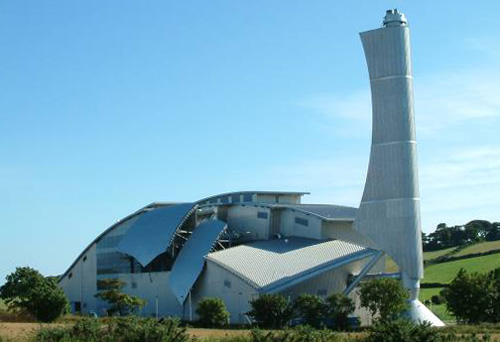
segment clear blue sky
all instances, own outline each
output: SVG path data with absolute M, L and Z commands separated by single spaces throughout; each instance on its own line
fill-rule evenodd
M 412 32 L 423 223 L 423 230 L 429 232 L 439 223 L 460 224 L 476 218 L 500 221 L 500 56 L 498 15 L 500 11 L 499 1 L 373 1 L 288 0 L 162 1 L 69 1 L 65 0 L 35 1 L 0 1 L 0 281 L 17 266 L 30 265 L 47 274 L 61 274 L 87 244 L 112 223 L 152 201 L 190 201 L 221 192 L 250 189 L 311 191 L 305 202 L 359 205 L 369 156 L 371 114 L 367 71 L 358 32 L 379 27 L 386 9 L 397 7 L 407 15 Z

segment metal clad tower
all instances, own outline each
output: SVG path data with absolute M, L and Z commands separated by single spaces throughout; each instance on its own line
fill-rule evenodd
M 355 223 L 355 229 L 371 239 L 374 247 L 381 249 L 394 259 L 400 269 L 403 285 L 410 291 L 410 304 L 408 314 L 413 321 L 428 321 L 437 326 L 445 325 L 418 300 L 420 280 L 423 276 L 423 262 L 421 237 L 420 200 L 417 164 L 417 150 L 414 115 L 412 70 L 410 46 L 410 34 L 405 15 L 395 10 L 388 10 L 382 28 L 360 33 L 369 72 L 372 102 L 372 141 L 369 167 L 363 196 Z
M 355 228 L 370 238 L 377 247 L 382 249 L 395 260 L 401 270 L 405 286 L 412 289 L 412 300 L 418 295 L 419 281 L 423 274 L 423 269 L 420 222 L 420 199 L 418 183 L 416 141 L 414 117 L 412 74 L 409 29 L 404 15 L 394 10 L 388 10 L 382 28 L 361 33 L 361 37 L 368 66 L 371 88 L 373 120 L 371 153 L 366 183 L 359 211 L 356 220 Z

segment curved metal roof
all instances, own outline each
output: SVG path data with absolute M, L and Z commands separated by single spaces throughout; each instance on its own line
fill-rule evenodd
M 271 240 L 242 245 L 209 254 L 205 259 L 218 265 L 242 279 L 260 292 L 275 292 L 296 284 L 300 282 L 351 262 L 369 257 L 378 252 L 374 250 L 338 240 L 317 240 L 292 237 L 294 238 Z
M 176 296 L 179 302 L 183 304 L 189 292 L 203 269 L 205 262 L 204 257 L 209 253 L 219 237 L 226 227 L 226 223 L 218 220 L 207 220 L 198 225 L 193 232 L 180 251 L 172 268 L 169 278 L 169 284 L 171 289 Z
M 153 209 L 143 214 L 134 224 L 118 245 L 118 251 L 129 255 L 135 258 L 142 266 L 146 266 L 155 258 L 167 250 L 173 239 L 176 231 L 195 208 L 195 203 L 182 203 Z

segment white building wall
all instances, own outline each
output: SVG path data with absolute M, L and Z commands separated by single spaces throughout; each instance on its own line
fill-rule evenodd
M 269 208 L 250 205 L 236 205 L 228 208 L 227 219 L 228 227 L 233 230 L 243 233 L 250 232 L 250 235 L 244 235 L 247 239 L 256 240 L 265 240 L 269 238 L 270 224 L 270 219 L 271 217 Z M 259 212 L 267 214 L 267 218 L 262 218 L 258 217 Z
M 96 282 L 96 244 L 94 243 L 79 259 L 61 280 L 58 285 L 62 288 L 71 304 L 73 311 L 75 302 L 80 302 L 82 312 L 95 311 L 96 305 L 96 298 L 93 296 L 97 293 Z
M 307 214 L 290 209 L 282 210 L 280 226 L 281 225 L 280 231 L 282 235 L 287 236 L 293 236 L 307 238 L 318 239 L 322 239 L 322 226 L 321 224 L 322 220 L 315 216 Z M 296 222 L 296 218 L 307 221 L 307 226 Z
M 364 259 L 347 265 L 318 276 L 301 283 L 282 292 L 281 294 L 288 297 L 292 300 L 304 293 L 316 295 L 325 298 L 335 293 L 342 293 L 346 288 L 349 276 L 358 274 L 369 260 Z M 359 317 L 362 325 L 366 325 L 371 324 L 372 320 L 371 315 L 367 309 L 361 307 L 361 305 L 358 291 L 355 289 L 347 296 L 352 299 L 355 305 L 355 310 L 353 314 Z
M 223 300 L 230 315 L 230 323 L 249 323 L 245 315 L 251 308 L 249 302 L 257 295 L 257 291 L 251 286 L 240 278 L 234 275 L 223 268 L 212 262 L 208 261 L 204 272 L 195 286 L 193 293 L 193 314 L 199 300 L 204 297 L 217 297 Z M 194 319 L 198 318 L 194 314 Z
M 299 195 L 287 195 L 267 194 L 257 194 L 256 197 L 256 202 L 269 203 L 291 204 L 300 204 L 301 200 L 301 196 Z
M 168 279 L 171 272 L 152 272 L 150 273 L 116 274 L 114 275 L 99 276 L 100 279 L 107 278 L 118 278 L 124 281 L 126 285 L 123 289 L 124 293 L 138 297 L 147 301 L 141 312 L 141 315 L 146 316 L 155 317 L 157 307 L 159 316 L 178 316 L 182 317 L 184 309 L 168 286 Z M 98 315 L 104 315 L 107 304 L 99 300 L 97 311 Z
M 357 231 L 353 229 L 354 222 L 341 222 L 323 221 L 322 226 L 322 234 L 323 238 L 331 238 L 340 240 L 363 246 L 369 246 L 372 244 L 369 239 Z M 381 258 L 372 268 L 369 273 L 382 273 L 386 271 L 386 258 Z

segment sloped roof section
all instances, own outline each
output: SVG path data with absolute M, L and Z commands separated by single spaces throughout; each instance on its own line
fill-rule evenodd
M 205 262 L 205 257 L 211 250 L 220 235 L 226 227 L 226 223 L 218 220 L 207 220 L 198 225 L 193 232 L 180 251 L 173 266 L 169 279 L 169 283 L 170 287 L 180 303 L 183 304 L 190 290 L 196 281 L 203 269 Z
M 298 204 L 296 205 L 284 205 L 284 207 L 297 210 L 315 215 L 327 220 L 339 220 L 354 221 L 357 212 L 357 208 L 344 206 L 335 205 L 319 204 Z
M 317 240 L 293 237 L 293 238 L 271 240 L 247 244 L 208 254 L 207 260 L 220 266 L 239 277 L 261 292 L 273 292 L 283 289 L 320 274 L 354 261 L 363 259 L 373 255 L 378 251 L 338 240 Z
M 195 203 L 184 203 L 160 207 L 147 211 L 136 221 L 127 234 L 120 242 L 118 246 L 118 251 L 130 255 L 139 261 L 142 266 L 146 266 L 155 258 L 167 250 L 171 243 L 178 228 L 195 208 Z

